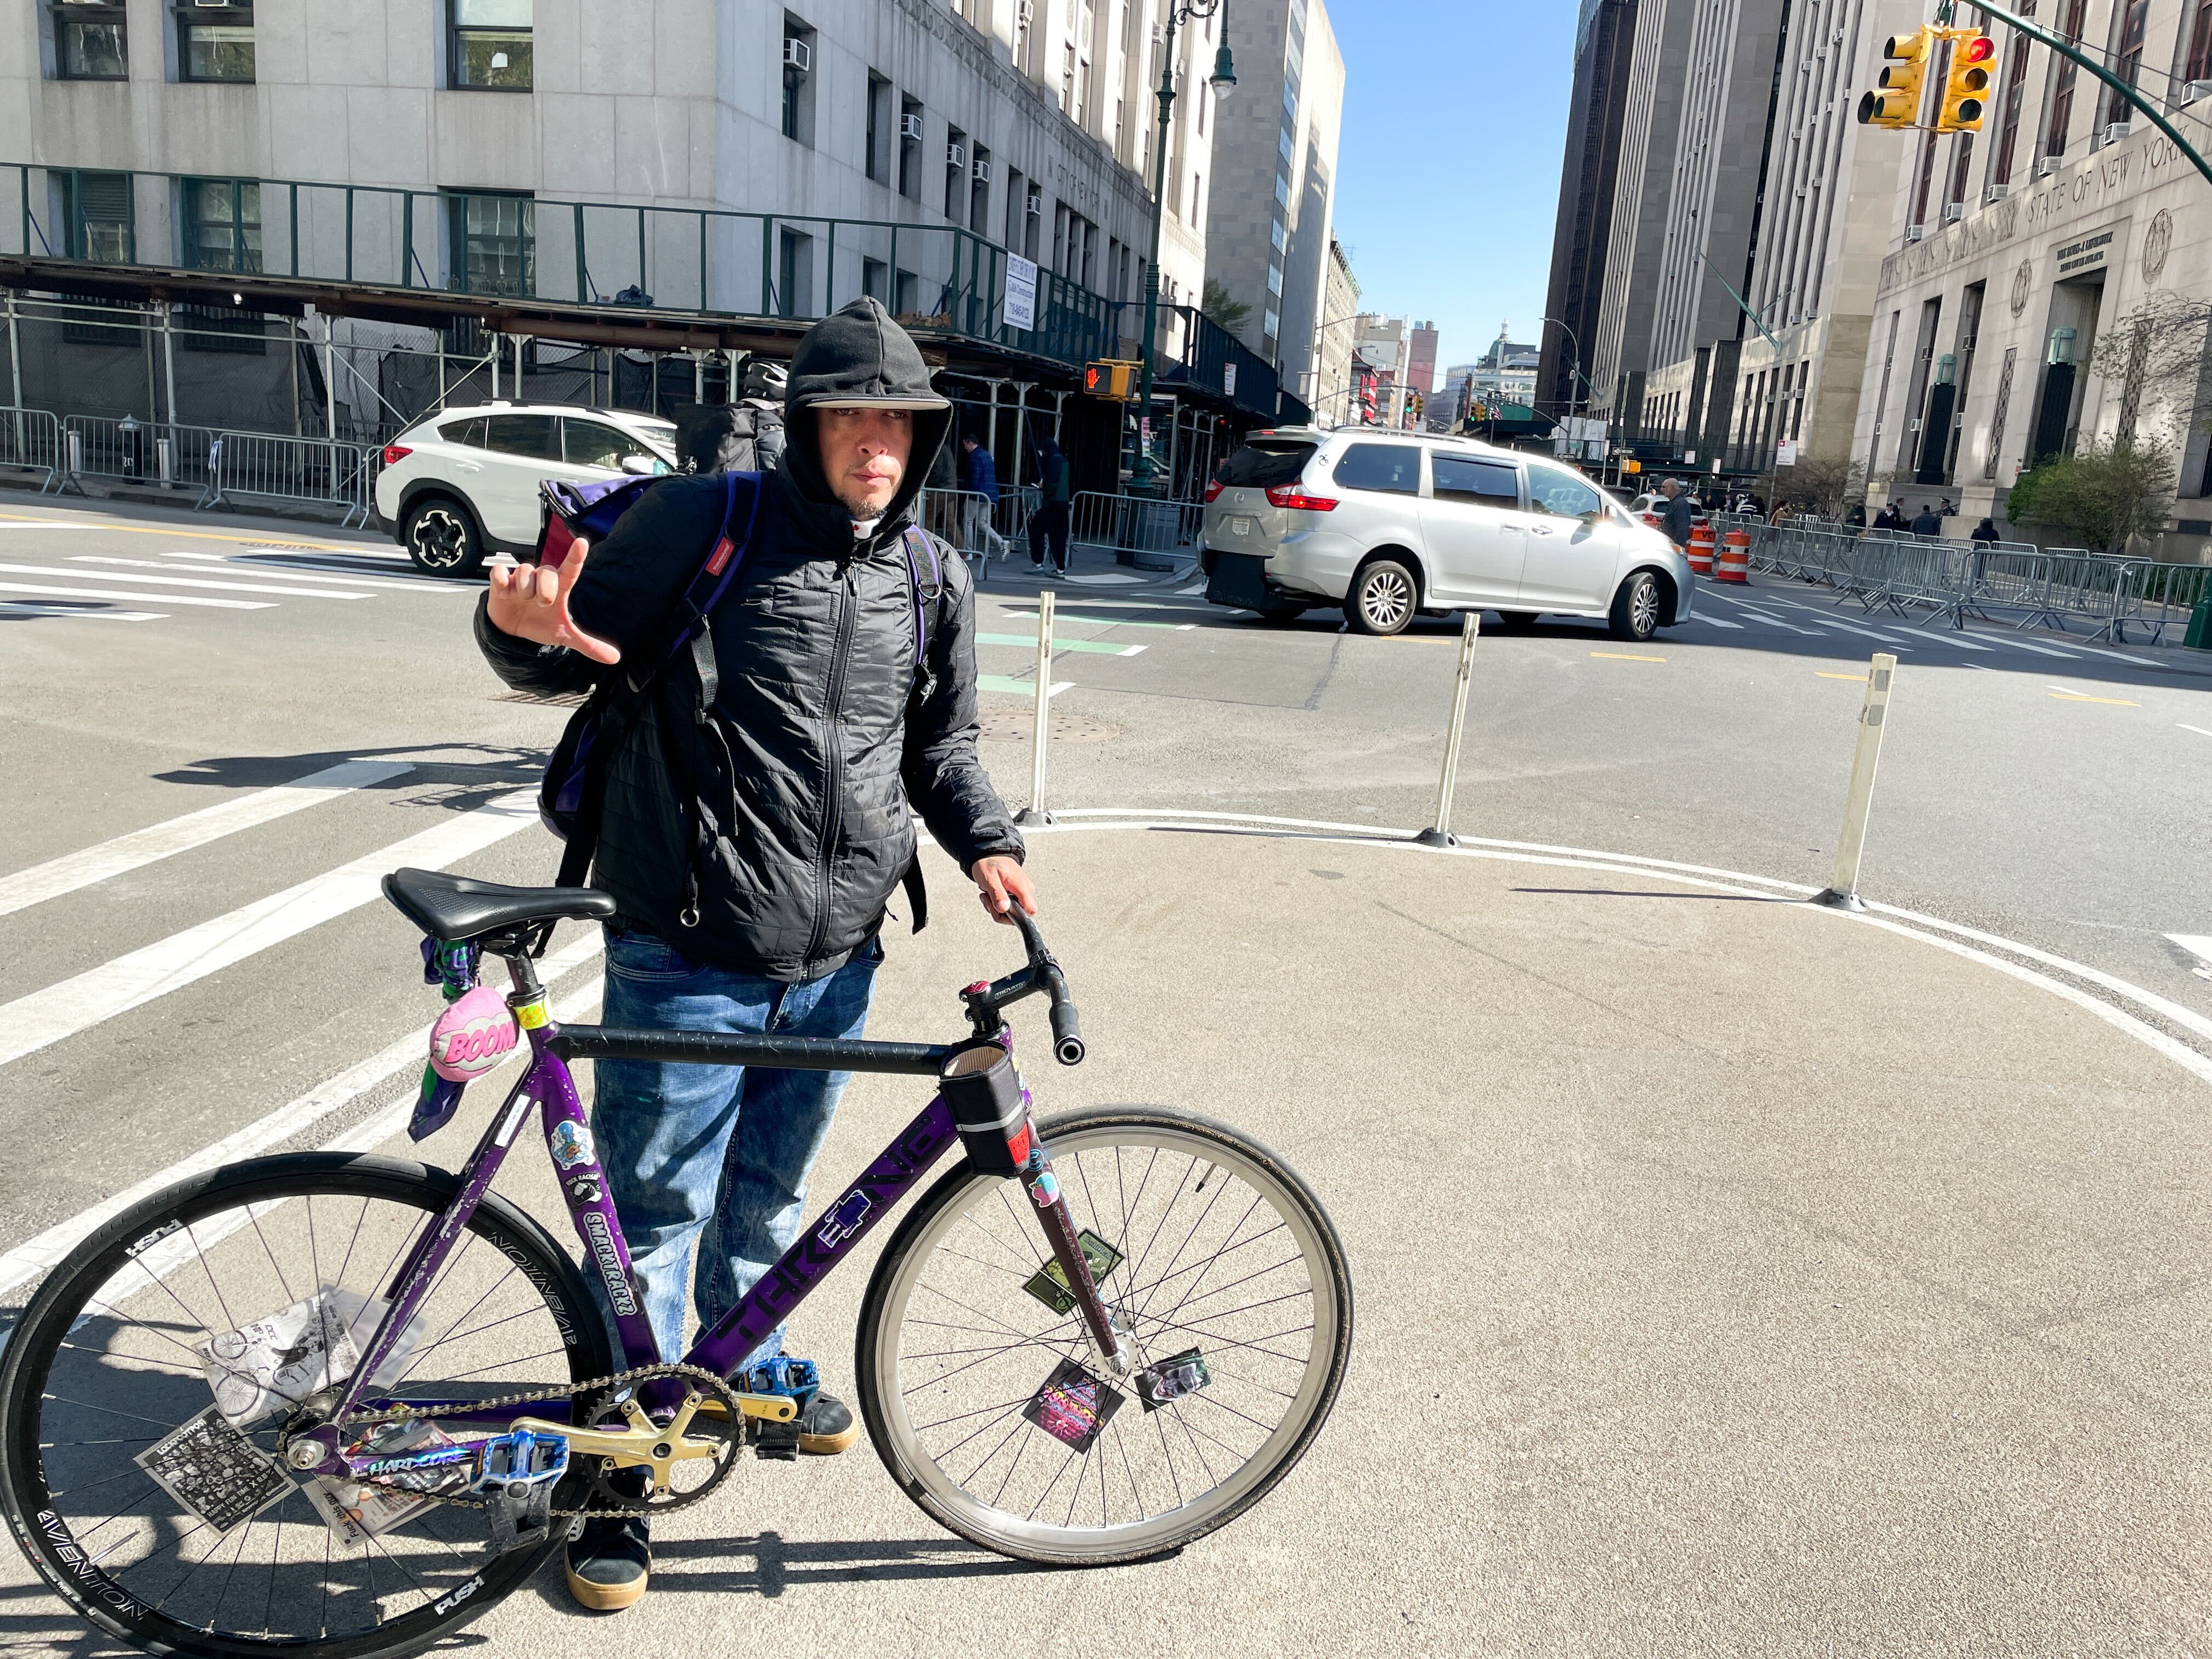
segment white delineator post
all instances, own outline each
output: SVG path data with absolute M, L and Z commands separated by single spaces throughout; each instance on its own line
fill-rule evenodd
M 1893 654 L 1875 653 L 1871 659 L 1867 692 L 1862 711 L 1844 819 L 1831 887 L 1817 896 L 1814 902 L 1848 910 L 1863 910 L 1865 907 L 1856 895 L 1856 886 L 1897 660 Z
M 1039 592 L 1032 783 L 1028 804 L 1015 821 L 1023 825 L 1049 824 L 1054 821 L 1045 806 L 1053 627 L 1055 594 L 1048 586 Z
M 1480 611 L 1465 611 L 1446 750 L 1440 778 L 1434 824 L 1414 838 L 1422 845 L 1448 847 L 1458 844 L 1449 828 L 1455 783 L 1462 748 L 1465 714 L 1469 695 L 1474 648 L 1479 632 Z

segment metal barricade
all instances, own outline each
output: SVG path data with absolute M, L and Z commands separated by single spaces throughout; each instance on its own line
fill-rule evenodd
M 925 489 L 917 501 L 916 514 L 921 527 L 949 544 L 982 575 L 988 573 L 989 559 L 1007 557 L 1012 550 L 1012 538 L 996 526 L 998 507 L 981 492 L 957 489 Z
M 38 493 L 84 492 L 67 471 L 63 427 L 59 417 L 51 410 L 15 405 L 0 406 L 0 466 L 44 473 Z
M 197 505 L 206 509 L 217 507 L 237 496 L 263 497 L 343 507 L 343 524 L 369 523 L 370 486 L 381 451 L 318 438 L 228 431 L 217 434 L 207 488 Z
M 181 489 L 208 486 L 216 429 L 140 420 L 133 416 L 115 417 L 70 415 L 63 421 L 64 467 L 73 480 L 88 477 Z
M 1172 569 L 1176 559 L 1195 560 L 1204 514 L 1204 503 L 1085 490 L 1075 495 L 1072 502 L 1071 546 L 1091 548 L 1118 558 L 1126 553 L 1139 568 L 1146 568 L 1148 554 L 1155 569 Z
M 1865 545 L 1870 551 L 1863 577 L 1855 571 L 1853 589 L 1869 612 L 1883 608 L 1909 620 L 1914 605 L 1929 605 L 1955 627 L 1963 625 L 1963 606 L 1972 556 L 1972 544 L 1922 537 L 1870 539 Z
M 2078 548 L 2050 550 L 2051 574 L 2045 597 L 2045 613 L 2051 626 L 2064 633 L 2071 623 L 2082 623 L 2091 641 L 2116 639 L 2120 623 L 2120 603 L 2130 562 Z
M 2212 565 L 2131 562 L 2128 587 L 2120 612 L 2115 614 L 2115 642 L 2126 643 L 2124 628 L 2131 625 L 2143 631 L 2142 643 L 2164 644 L 2168 628 L 2185 634 L 2194 611 L 2212 588 Z

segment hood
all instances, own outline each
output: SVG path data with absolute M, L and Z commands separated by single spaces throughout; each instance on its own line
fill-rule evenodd
M 912 337 L 872 297 L 862 297 L 818 321 L 801 337 L 792 362 L 786 392 L 787 449 L 782 474 L 796 495 L 817 512 L 826 507 L 848 524 L 823 473 L 812 410 L 824 404 L 866 404 L 909 408 L 914 411 L 914 444 L 900 487 L 884 513 L 878 535 L 904 522 L 953 426 L 951 404 L 931 386 L 928 368 Z

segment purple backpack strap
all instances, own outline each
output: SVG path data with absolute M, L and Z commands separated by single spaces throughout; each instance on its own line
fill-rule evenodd
M 927 608 L 942 598 L 944 588 L 943 573 L 933 540 L 920 528 L 909 526 L 902 533 L 902 543 L 908 566 L 916 627 L 916 665 L 919 669 L 925 664 L 927 634 L 926 617 Z M 926 602 L 919 574 L 918 550 L 927 556 L 933 573 L 932 598 Z

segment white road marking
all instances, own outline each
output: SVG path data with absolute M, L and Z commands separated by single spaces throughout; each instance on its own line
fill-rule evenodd
M 222 801 L 0 878 L 0 915 L 3 915 L 206 844 L 244 829 L 264 823 L 412 770 L 412 763 L 358 760 L 343 763 L 282 784 Z
M 1899 646 L 1904 644 L 1888 635 L 1858 624 L 1844 621 L 1821 610 L 1791 600 L 1781 599 L 1773 602 L 1812 615 L 1824 626 L 1865 636 L 1883 643 Z
M 250 573 L 276 581 L 321 580 L 386 591 L 474 594 L 474 584 L 423 576 L 411 577 L 356 574 L 350 568 L 330 568 L 343 556 L 301 554 L 264 555 L 258 557 L 236 556 L 197 551 L 174 550 L 163 552 L 163 559 L 182 562 L 175 564 L 148 563 L 146 568 L 179 570 L 197 568 L 222 569 L 238 574 Z M 119 564 L 141 562 L 115 558 L 102 562 Z M 88 561 L 94 556 L 71 556 L 74 561 Z
M 0 580 L 0 592 L 108 601 L 121 600 L 140 603 L 246 611 L 276 608 L 272 602 L 229 599 L 162 592 L 63 586 L 46 584 Z
M 0 614 L 30 616 L 58 618 L 100 619 L 126 622 L 144 622 L 162 619 L 160 613 L 27 601 L 0 601 Z
M 2080 653 L 2034 644 L 2011 637 L 2002 633 L 1992 633 L 1979 636 L 1994 643 L 2048 656 L 2068 659 L 2079 659 Z
M 2209 737 L 2212 737 L 2212 731 L 2185 723 L 2178 723 L 2181 729 L 2188 730 L 2199 735 Z
M 2167 665 L 2155 660 L 2135 656 L 2107 647 L 2085 647 L 2082 653 L 2093 659 L 2114 659 L 2141 666 L 2162 667 Z
M 134 581 L 166 587 L 233 592 L 344 600 L 368 599 L 372 594 L 332 588 L 296 588 L 210 578 L 160 575 L 133 575 L 74 568 L 0 563 L 0 573 L 65 577 L 78 580 Z
M 1745 624 L 1701 613 L 1693 614 L 1691 620 L 1705 623 L 1711 626 L 1729 630 L 1742 631 Z
M 1967 640 L 1954 633 L 1940 633 L 1931 629 L 1906 625 L 1896 625 L 1893 631 L 1911 633 L 1969 652 L 1987 652 L 1990 647 Z
M 2200 958 L 2204 964 L 2192 969 L 2191 972 L 2201 978 L 2212 979 L 2212 935 L 2188 935 L 2174 933 L 2166 935 L 2167 939 Z
M 88 531 L 112 527 L 103 524 L 84 523 L 50 520 L 17 520 L 0 521 L 0 531 L 57 530 L 61 531 Z
M 292 565 L 278 570 L 258 563 L 235 562 L 216 556 L 198 556 L 181 565 L 116 556 L 70 556 L 72 564 L 88 564 L 173 573 L 193 570 L 234 574 L 251 574 L 258 582 L 283 584 L 250 590 L 270 592 L 305 592 L 310 585 L 338 582 L 351 587 L 364 587 L 391 591 L 423 591 L 427 584 L 359 576 L 338 571 L 309 569 Z
M 286 1142 L 404 1071 L 418 1072 L 427 1060 L 430 1024 L 426 1024 L 268 1115 L 0 1255 L 0 1296 L 45 1273 L 112 1218 L 167 1187 L 227 1164 L 252 1158 Z M 407 1093 L 322 1150 L 368 1150 L 404 1127 L 416 1099 L 411 1079 Z M 601 936 L 596 928 L 544 962 L 540 977 L 548 986 L 595 957 L 601 950 Z
M 377 898 L 382 876 L 401 865 L 441 869 L 519 832 L 536 821 L 535 790 L 513 793 L 285 890 L 0 1006 L 0 1066 L 32 1054 L 235 963 Z
M 976 684 L 980 690 L 1017 696 L 1034 701 L 1036 688 L 1034 681 L 995 675 L 977 675 Z M 1048 700 L 1073 687 L 1073 683 L 1052 682 L 1048 693 Z
M 1732 595 L 1715 592 L 1710 596 L 1735 605 L 1746 614 L 1759 623 L 1796 634 L 1815 637 L 1820 637 L 1820 630 L 1800 627 L 1758 609 L 1748 603 Z

